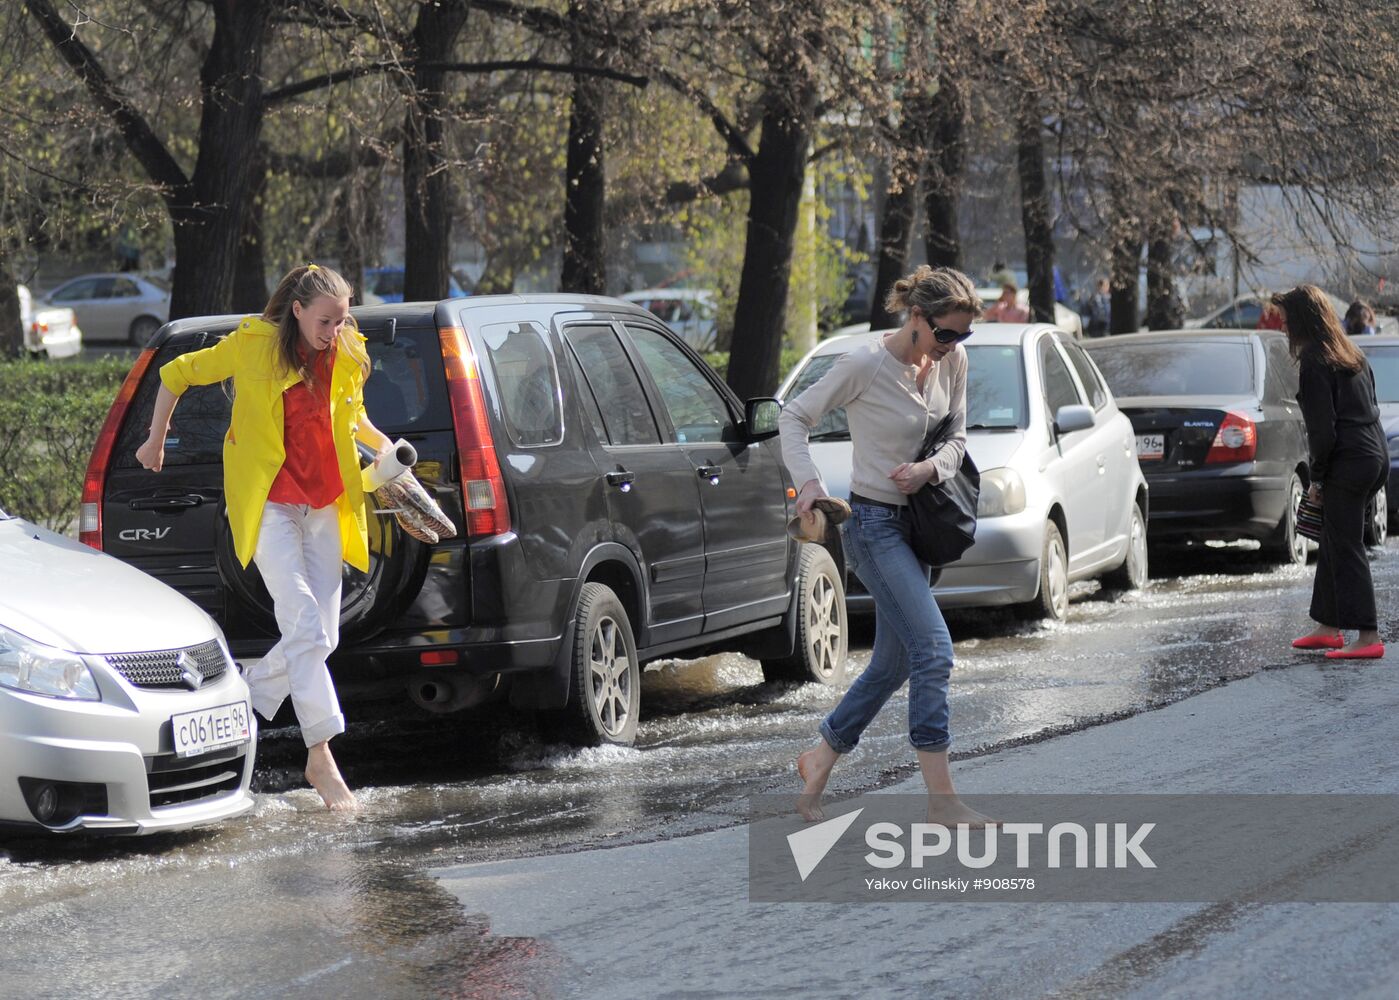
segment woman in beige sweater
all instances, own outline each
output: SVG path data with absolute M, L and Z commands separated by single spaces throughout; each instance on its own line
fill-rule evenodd
M 990 821 L 961 802 L 952 784 L 947 757 L 950 742 L 947 691 L 954 656 L 949 632 L 929 586 L 927 570 L 911 549 L 908 498 L 925 484 L 955 476 L 965 452 L 967 354 L 959 343 L 971 335 L 971 324 L 981 313 L 981 302 L 971 281 L 956 269 L 923 267 L 896 283 L 886 306 L 907 316 L 901 328 L 878 341 L 843 355 L 825 376 L 786 406 L 780 420 L 783 454 L 795 481 L 802 484 L 796 507 L 804 514 L 827 493 L 809 454 L 808 434 L 829 410 L 844 406 L 852 439 L 851 516 L 842 527 L 846 563 L 870 592 L 876 607 L 876 637 L 870 663 L 820 726 L 821 742 L 798 757 L 797 768 L 805 786 L 797 807 L 807 821 L 821 820 L 820 798 L 838 757 L 856 747 L 861 734 L 888 699 L 906 680 L 909 684 L 909 732 L 930 797 L 929 822 L 982 825 Z M 937 452 L 926 461 L 914 461 L 928 429 L 951 413 L 951 432 Z

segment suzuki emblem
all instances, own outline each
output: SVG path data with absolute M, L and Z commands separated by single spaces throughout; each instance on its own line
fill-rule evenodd
M 180 669 L 182 682 L 192 690 L 198 690 L 202 685 L 204 678 L 197 661 L 188 651 L 182 651 L 177 660 L 177 665 Z

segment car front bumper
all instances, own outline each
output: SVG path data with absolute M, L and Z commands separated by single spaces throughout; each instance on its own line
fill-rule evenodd
M 247 686 L 232 665 L 222 677 L 196 692 L 136 688 L 107 674 L 97 676 L 102 702 L 66 701 L 0 688 L 0 823 L 24 825 L 53 832 L 92 831 L 138 834 L 187 829 L 236 817 L 251 809 L 253 802 L 249 789 L 257 737 L 256 720 L 249 707 L 250 737 L 246 744 L 196 757 L 179 759 L 173 752 L 172 715 L 250 701 Z M 106 809 L 84 810 L 60 823 L 39 824 L 22 793 L 21 778 L 104 789 Z

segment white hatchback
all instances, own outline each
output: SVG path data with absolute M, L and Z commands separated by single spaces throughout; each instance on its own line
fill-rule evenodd
M 114 558 L 0 511 L 0 724 L 0 823 L 61 832 L 85 829 L 138 834 L 183 829 L 235 817 L 253 806 L 249 789 L 257 731 L 246 687 L 212 618 L 166 585 Z
M 943 607 L 1013 605 L 1029 618 L 1062 619 L 1067 612 L 1069 583 L 1089 577 L 1104 577 L 1110 588 L 1128 590 L 1145 586 L 1148 571 L 1146 542 L 1147 486 L 1137 460 L 1135 435 L 1130 421 L 1120 411 L 1094 363 L 1070 336 L 1046 324 L 978 324 L 964 347 L 968 355 L 968 450 L 982 476 L 976 541 L 958 561 L 944 568 L 933 589 Z M 831 411 L 811 434 L 811 455 L 832 495 L 848 496 L 852 463 L 851 444 L 843 410 Z M 782 400 L 793 398 L 821 377 L 842 354 L 883 335 L 884 331 L 825 339 L 799 363 L 778 392 Z M 847 603 L 853 612 L 872 610 L 872 600 L 855 579 L 847 584 Z

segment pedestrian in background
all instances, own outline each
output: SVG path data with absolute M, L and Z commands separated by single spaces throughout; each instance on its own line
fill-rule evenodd
M 986 318 L 988 322 L 1009 323 L 1024 323 L 1029 322 L 1031 317 L 1029 309 L 1018 304 L 1018 287 L 1012 282 L 1005 282 L 1002 286 L 1002 293 L 1000 297 L 986 312 Z
M 1326 649 L 1328 658 L 1380 658 L 1385 649 L 1378 633 L 1374 588 L 1364 542 L 1364 526 L 1367 504 L 1388 478 L 1389 461 L 1372 372 L 1364 354 L 1346 336 L 1325 293 L 1309 284 L 1272 296 L 1272 303 L 1282 311 L 1290 352 L 1299 365 L 1300 387 L 1298 398 L 1306 425 L 1310 454 L 1309 500 L 1322 509 L 1322 529 L 1310 613 L 1318 627 L 1292 644 L 1300 649 Z M 1359 632 L 1354 641 L 1347 645 L 1342 634 L 1345 629 Z
M 1349 305 L 1344 320 L 1344 330 L 1349 337 L 1373 335 L 1377 332 L 1375 314 L 1370 305 L 1363 300 L 1356 300 Z
M 1099 278 L 1096 283 L 1095 290 L 1088 300 L 1084 312 L 1086 334 L 1091 337 L 1104 337 L 1110 329 L 1111 308 L 1110 285 L 1107 278 Z
M 827 493 L 808 450 L 809 433 L 829 410 L 844 406 L 852 440 L 851 514 L 842 529 L 847 566 L 863 581 L 876 606 L 876 635 L 870 663 L 820 725 L 821 742 L 798 757 L 797 771 L 805 786 L 797 808 L 807 822 L 821 819 L 820 799 L 839 756 L 854 749 L 863 731 L 890 697 L 906 680 L 909 685 L 909 734 L 929 796 L 929 822 L 985 825 L 989 820 L 964 804 L 956 795 L 947 760 L 950 741 L 947 693 L 954 652 L 948 630 L 929 585 L 928 569 L 912 551 L 908 497 L 927 483 L 954 477 L 965 453 L 967 354 L 959 343 L 971 335 L 971 325 L 982 309 L 973 283 L 958 270 L 923 266 L 896 283 L 885 304 L 887 311 L 907 316 L 900 329 L 841 357 L 825 376 L 785 406 L 779 421 L 783 455 L 800 489 L 796 508 L 803 516 Z M 915 461 L 928 429 L 950 413 L 952 418 L 948 439 L 928 460 Z
M 256 711 L 270 721 L 289 694 L 308 750 L 305 776 L 331 810 L 352 810 L 357 804 L 330 752 L 329 740 L 346 729 L 326 660 L 338 643 L 343 561 L 365 573 L 369 568 L 366 514 L 355 438 L 384 455 L 394 446 L 369 420 L 362 405 L 363 388 L 371 368 L 369 354 L 349 312 L 352 287 L 335 271 L 312 264 L 295 268 L 281 280 L 261 316 L 247 317 L 220 344 L 182 355 L 162 367 L 149 438 L 135 453 L 143 468 L 160 471 L 172 412 L 186 388 L 233 379 L 234 406 L 223 450 L 226 505 L 235 551 L 244 568 L 254 560 L 274 603 L 280 639 L 268 654 L 245 673 Z

